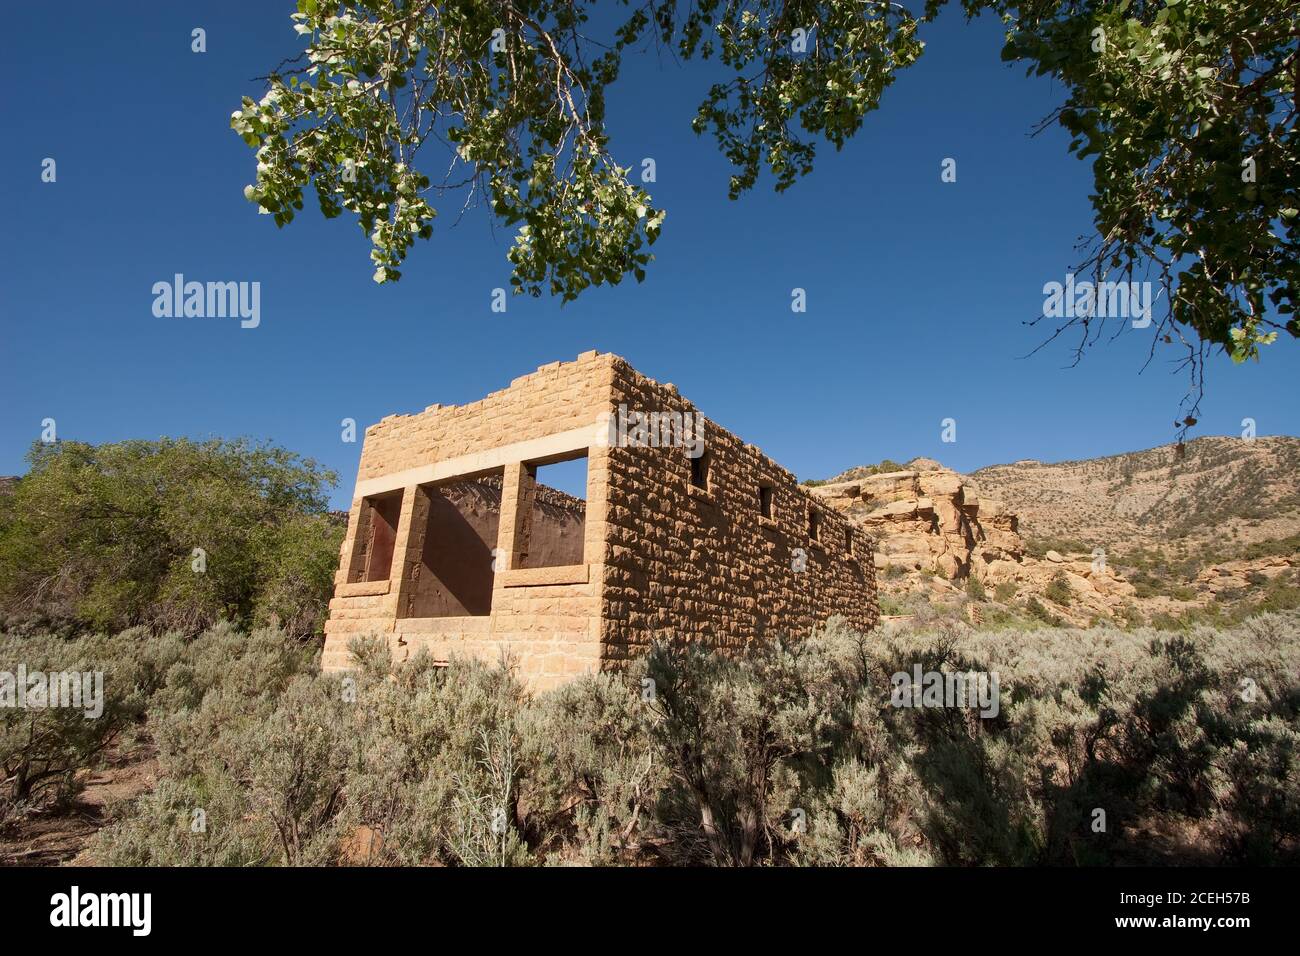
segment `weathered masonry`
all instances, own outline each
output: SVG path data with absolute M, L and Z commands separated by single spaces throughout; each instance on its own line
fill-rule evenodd
M 348 643 L 354 636 L 380 635 L 399 661 L 425 648 L 438 661 L 457 656 L 512 657 L 532 687 L 548 688 L 578 673 L 617 666 L 659 638 L 685 638 L 736 650 L 765 632 L 804 633 L 835 613 L 868 630 L 878 619 L 871 539 L 797 485 L 794 475 L 699 414 L 673 387 L 641 376 L 620 357 L 593 352 L 542 367 L 475 403 L 386 418 L 367 430 L 328 624 L 323 666 L 328 670 L 349 667 Z M 571 473 L 586 460 L 585 499 L 544 484 L 557 462 Z

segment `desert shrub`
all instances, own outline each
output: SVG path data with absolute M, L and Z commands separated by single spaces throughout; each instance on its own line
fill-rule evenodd
M 1068 579 L 1063 571 L 1058 570 L 1049 581 L 1043 593 L 1046 598 L 1059 605 L 1069 605 L 1073 599 L 1073 592 Z
M 154 789 L 138 797 L 133 805 L 112 807 L 114 822 L 93 837 L 88 852 L 100 866 L 222 866 L 239 867 L 267 865 L 277 859 L 276 837 L 265 821 L 249 816 L 246 797 L 230 779 L 179 778 L 163 776 Z
M 1061 623 L 1061 619 L 1053 613 L 1041 602 L 1036 597 L 1031 595 L 1027 600 L 1025 606 L 1026 611 L 1035 619 L 1051 626 L 1059 626 Z
M 910 797 L 920 785 L 911 772 L 909 765 L 900 755 L 893 760 L 872 766 L 853 758 L 835 764 L 829 791 L 815 795 L 811 801 L 810 820 L 807 831 L 796 842 L 791 861 L 801 865 L 826 866 L 924 866 L 934 863 L 933 857 L 921 846 L 919 830 L 913 827 L 903 846 L 897 833 L 900 812 L 905 814 L 911 802 Z
M 967 578 L 965 588 L 966 594 L 972 601 L 981 602 L 987 601 L 987 596 L 985 588 L 982 582 L 976 576 L 972 575 Z
M 346 784 L 348 826 L 383 835 L 371 862 L 387 864 L 519 864 L 529 862 L 530 855 L 520 836 L 519 793 L 524 774 L 520 722 L 527 695 L 513 670 L 503 663 L 491 666 L 475 661 L 454 661 L 448 666 L 438 666 L 424 654 L 402 667 L 392 667 L 381 647 L 356 648 L 364 666 L 356 678 L 356 719 L 360 728 L 355 765 L 349 768 Z
M 1021 630 L 1041 626 L 1041 622 L 1036 619 L 1025 615 L 1015 608 L 993 604 L 981 612 L 979 627 L 984 630 L 992 631 L 1010 629 L 1017 629 Z
M 1281 575 L 1275 578 L 1265 586 L 1264 592 L 1246 613 L 1263 613 L 1294 610 L 1300 608 L 1300 572 L 1289 577 Z
M 1047 630 L 1014 637 L 983 634 L 966 638 L 973 647 L 978 641 L 1003 676 L 1004 701 L 1009 691 L 1013 705 L 1005 711 L 1021 740 L 1015 746 L 1038 767 L 1058 769 L 1024 778 L 1029 794 L 1044 807 L 1042 844 L 1037 863 L 1232 862 L 1246 858 L 1248 846 L 1258 852 L 1254 862 L 1294 860 L 1300 831 L 1288 814 L 1285 796 L 1297 769 L 1276 726 L 1262 736 L 1255 725 L 1272 720 L 1296 731 L 1296 665 L 1300 647 L 1300 616 L 1267 616 L 1225 632 L 1200 627 L 1173 636 L 1142 628 L 1132 634 L 1105 627 L 1072 632 Z M 1273 765 L 1246 766 L 1241 755 L 1262 751 L 1275 745 Z M 1105 809 L 1109 825 L 1103 834 L 1089 827 L 1094 808 Z M 1238 689 L 1254 685 L 1259 690 L 1253 702 L 1242 701 Z M 1241 684 L 1246 672 L 1252 673 L 1252 685 Z
M 327 516 L 325 494 L 336 476 L 282 449 L 239 441 L 163 440 L 98 445 L 75 442 L 35 443 L 28 456 L 30 470 L 0 502 L 0 620 L 27 621 L 76 629 L 118 630 L 137 625 L 194 633 L 224 617 L 244 625 L 275 619 L 293 635 L 310 635 L 318 629 L 344 529 Z
M 1026 552 L 1035 557 L 1042 558 L 1049 551 L 1055 551 L 1063 555 L 1091 552 L 1091 547 L 1084 542 L 1077 539 L 1063 538 L 1040 538 L 1030 537 L 1025 540 Z
M 1260 865 L 1278 862 L 1280 849 L 1293 845 L 1300 827 L 1300 739 L 1294 719 L 1288 722 L 1277 716 L 1269 716 L 1263 719 L 1251 721 L 1223 752 L 1216 769 L 1213 832 L 1224 862 L 1242 865 Z
M 487 865 L 662 862 L 671 864 L 888 865 L 1283 863 L 1300 859 L 1300 613 L 1286 611 L 1221 629 L 1191 623 L 1177 632 L 1109 627 L 976 630 L 948 615 L 859 635 L 836 620 L 803 640 L 767 640 L 728 657 L 693 645 L 659 645 L 621 672 L 590 675 L 543 694 L 530 695 L 506 662 L 436 664 L 424 654 L 394 666 L 381 642 L 355 644 L 356 668 L 345 676 L 319 674 L 317 658 L 280 631 L 214 627 L 141 677 L 163 776 L 157 789 L 121 811 L 94 843 L 95 859 L 112 864 L 299 864 L 330 863 Z M 996 715 L 943 706 L 895 707 L 891 676 L 926 671 L 996 673 L 1001 691 Z M 150 644 L 132 635 L 113 647 L 137 655 Z M 1105 811 L 1105 831 L 1092 828 L 1097 809 Z
M 163 683 L 149 705 L 149 724 L 164 770 L 180 778 L 203 774 L 213 754 L 230 749 L 230 740 L 246 725 L 263 726 L 274 712 L 281 696 L 296 676 L 318 674 L 319 654 L 289 639 L 281 630 L 265 628 L 245 634 L 226 622 L 210 628 L 187 645 L 184 655 L 169 668 Z
M 202 751 L 187 755 L 186 761 L 162 760 L 166 784 L 142 799 L 122 823 L 100 833 L 95 845 L 101 862 L 119 865 L 311 865 L 336 861 L 341 840 L 337 812 L 341 804 L 345 767 L 354 754 L 351 729 L 337 678 L 300 674 L 288 682 L 265 719 L 231 719 L 215 734 L 204 739 Z M 179 766 L 199 768 L 189 773 L 176 773 Z
M 650 687 L 628 677 L 603 673 L 583 677 L 539 698 L 524 725 L 524 761 L 533 771 L 526 794 L 527 812 L 524 828 L 539 853 L 556 863 L 610 864 L 640 853 L 641 841 L 667 782 L 667 768 L 650 735 L 654 701 Z
M 79 770 L 97 767 L 110 745 L 132 732 L 165 671 L 181 652 L 180 640 L 171 635 L 146 642 L 136 630 L 112 636 L 90 635 L 74 640 L 49 635 L 0 637 L 0 824 L 47 805 L 69 800 L 80 788 Z M 50 706 L 52 696 L 58 694 L 60 706 Z
M 97 844 L 103 850 L 107 835 L 123 831 L 122 845 L 105 854 L 106 860 L 140 865 L 169 865 L 168 861 L 246 864 L 277 862 L 296 864 L 330 860 L 336 834 L 331 830 L 345 749 L 340 735 L 347 726 L 336 681 L 319 675 L 319 656 L 278 629 L 260 629 L 248 635 L 223 622 L 186 644 L 149 702 L 148 726 L 157 745 L 160 768 L 171 787 L 140 802 L 123 824 L 103 832 Z M 196 833 L 190 830 L 195 812 L 200 810 L 207 829 Z
M 1141 612 L 1134 604 L 1126 602 L 1120 607 L 1116 613 L 1116 618 L 1124 625 L 1128 627 L 1135 627 L 1140 626 L 1143 622 L 1143 618 Z
M 909 613 L 911 609 L 909 605 L 902 600 L 894 596 L 881 594 L 878 598 L 879 611 L 882 615 L 893 616 L 905 615 Z
M 659 824 L 670 836 L 672 861 L 746 865 L 780 850 L 800 791 L 826 786 L 831 777 L 833 753 L 850 731 L 862 657 L 860 639 L 834 627 L 801 641 L 758 642 L 731 659 L 701 649 L 696 645 L 656 645 L 648 655 L 644 671 L 654 688 L 652 736 L 670 771 L 670 784 L 660 804 Z
M 999 602 L 1004 603 L 1008 603 L 1013 600 L 1017 593 L 1017 585 L 1013 582 L 1008 581 L 999 583 L 995 586 L 994 593 L 995 599 Z

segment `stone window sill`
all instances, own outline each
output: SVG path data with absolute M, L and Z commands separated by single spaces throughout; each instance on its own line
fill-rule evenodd
M 708 490 L 700 488 L 692 484 L 687 486 L 688 496 L 695 498 L 706 503 L 716 505 L 716 498 Z
M 775 519 L 760 515 L 758 518 L 758 522 L 760 526 L 766 529 L 774 531 L 779 530 L 779 526 Z
M 362 582 L 355 582 L 339 585 L 336 590 L 336 596 L 340 598 L 385 595 L 389 593 L 391 584 L 390 580 Z
M 575 584 L 587 584 L 590 578 L 589 564 L 537 568 L 515 569 L 498 572 L 497 577 L 502 587 L 518 587 Z

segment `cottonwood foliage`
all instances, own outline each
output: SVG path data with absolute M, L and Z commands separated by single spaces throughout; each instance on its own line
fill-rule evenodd
M 889 0 L 708 0 L 597 4 L 580 0 L 433 3 L 429 0 L 300 0 L 292 21 L 306 48 L 274 69 L 261 99 L 244 98 L 230 125 L 257 154 L 256 178 L 244 194 L 280 226 L 292 221 L 310 184 L 326 217 L 352 213 L 370 239 L 377 282 L 393 280 L 416 238 L 430 238 L 439 203 L 482 204 L 516 235 L 509 253 L 515 291 L 574 298 L 589 286 L 643 277 L 666 214 L 654 204 L 634 157 L 617 160 L 607 132 L 606 91 L 619 78 L 626 56 L 646 53 L 712 61 L 714 77 L 689 122 L 696 133 L 711 135 L 733 168 L 727 188 L 732 199 L 753 187 L 765 169 L 781 191 L 812 170 L 819 142 L 842 149 L 902 71 L 922 55 L 924 30 L 947 0 L 900 3 Z M 1196 386 L 1206 347 L 1222 346 L 1238 361 L 1254 357 L 1283 330 L 1300 336 L 1295 310 L 1300 264 L 1300 153 L 1296 144 L 1297 0 L 962 0 L 967 17 L 992 12 L 1006 24 L 1004 58 L 1057 81 L 1065 102 L 1048 118 L 1071 132 L 1071 152 L 1092 162 L 1094 230 L 1083 265 L 1099 281 L 1158 281 L 1166 311 L 1152 339 L 1185 343 Z M 1100 336 L 1106 316 L 1072 317 L 1082 349 Z

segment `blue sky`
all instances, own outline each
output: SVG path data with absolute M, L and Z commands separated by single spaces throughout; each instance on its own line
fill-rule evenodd
M 656 380 L 673 382 L 708 415 L 803 477 L 825 477 L 856 464 L 926 454 L 962 471 L 1021 458 L 1055 460 L 1117 453 L 1168 442 L 1185 384 L 1163 353 L 1140 375 L 1150 339 L 1131 328 L 1072 369 L 1064 343 L 1026 359 L 1043 334 L 1024 325 L 1043 307 L 1043 283 L 1063 280 L 1090 225 L 1088 166 L 1067 154 L 1064 132 L 1028 133 L 1060 101 L 1060 88 L 1000 62 L 1001 26 L 989 17 L 970 25 L 951 10 L 922 33 L 927 53 L 884 96 L 883 105 L 842 153 L 822 145 L 814 174 L 780 196 L 766 182 L 737 202 L 726 199 L 728 168 L 711 138 L 694 136 L 688 124 L 712 77 L 711 65 L 679 64 L 652 52 L 630 62 L 610 99 L 612 149 L 625 166 L 653 156 L 659 177 L 650 192 L 669 213 L 646 282 L 590 291 L 575 303 L 512 296 L 506 315 L 490 312 L 491 289 L 508 285 L 510 232 L 493 228 L 481 210 L 451 228 L 456 209 L 443 209 L 432 240 L 416 245 L 399 284 L 375 285 L 365 236 L 350 218 L 322 221 L 312 197 L 296 221 L 282 231 L 241 197 L 255 161 L 227 124 L 242 95 L 261 95 L 253 78 L 299 50 L 288 0 L 231 3 L 32 4 L 8 10 L 0 53 L 6 147 L 0 151 L 0 196 L 7 224 L 0 234 L 0 474 L 17 474 L 44 418 L 55 418 L 60 437 L 96 442 L 175 435 L 268 438 L 338 470 L 337 505 L 349 499 L 361 446 L 340 441 L 340 419 L 354 417 L 362 429 L 387 414 L 472 401 L 542 364 L 595 348 L 619 353 Z M 1198 434 L 1239 434 L 1243 417 L 1256 418 L 1260 435 L 1300 433 L 1300 350 L 1282 342 L 1247 369 L 1213 359 Z M 155 318 L 151 286 L 180 272 L 190 279 L 261 282 L 261 326 L 242 330 L 234 320 Z M 206 29 L 208 52 L 190 52 L 192 28 Z M 807 289 L 807 313 L 789 309 L 794 287 Z M 957 442 L 941 442 L 941 420 L 957 419 Z M 957 160 L 957 183 L 940 182 L 940 164 Z M 45 157 L 57 161 L 57 183 L 40 182 Z

